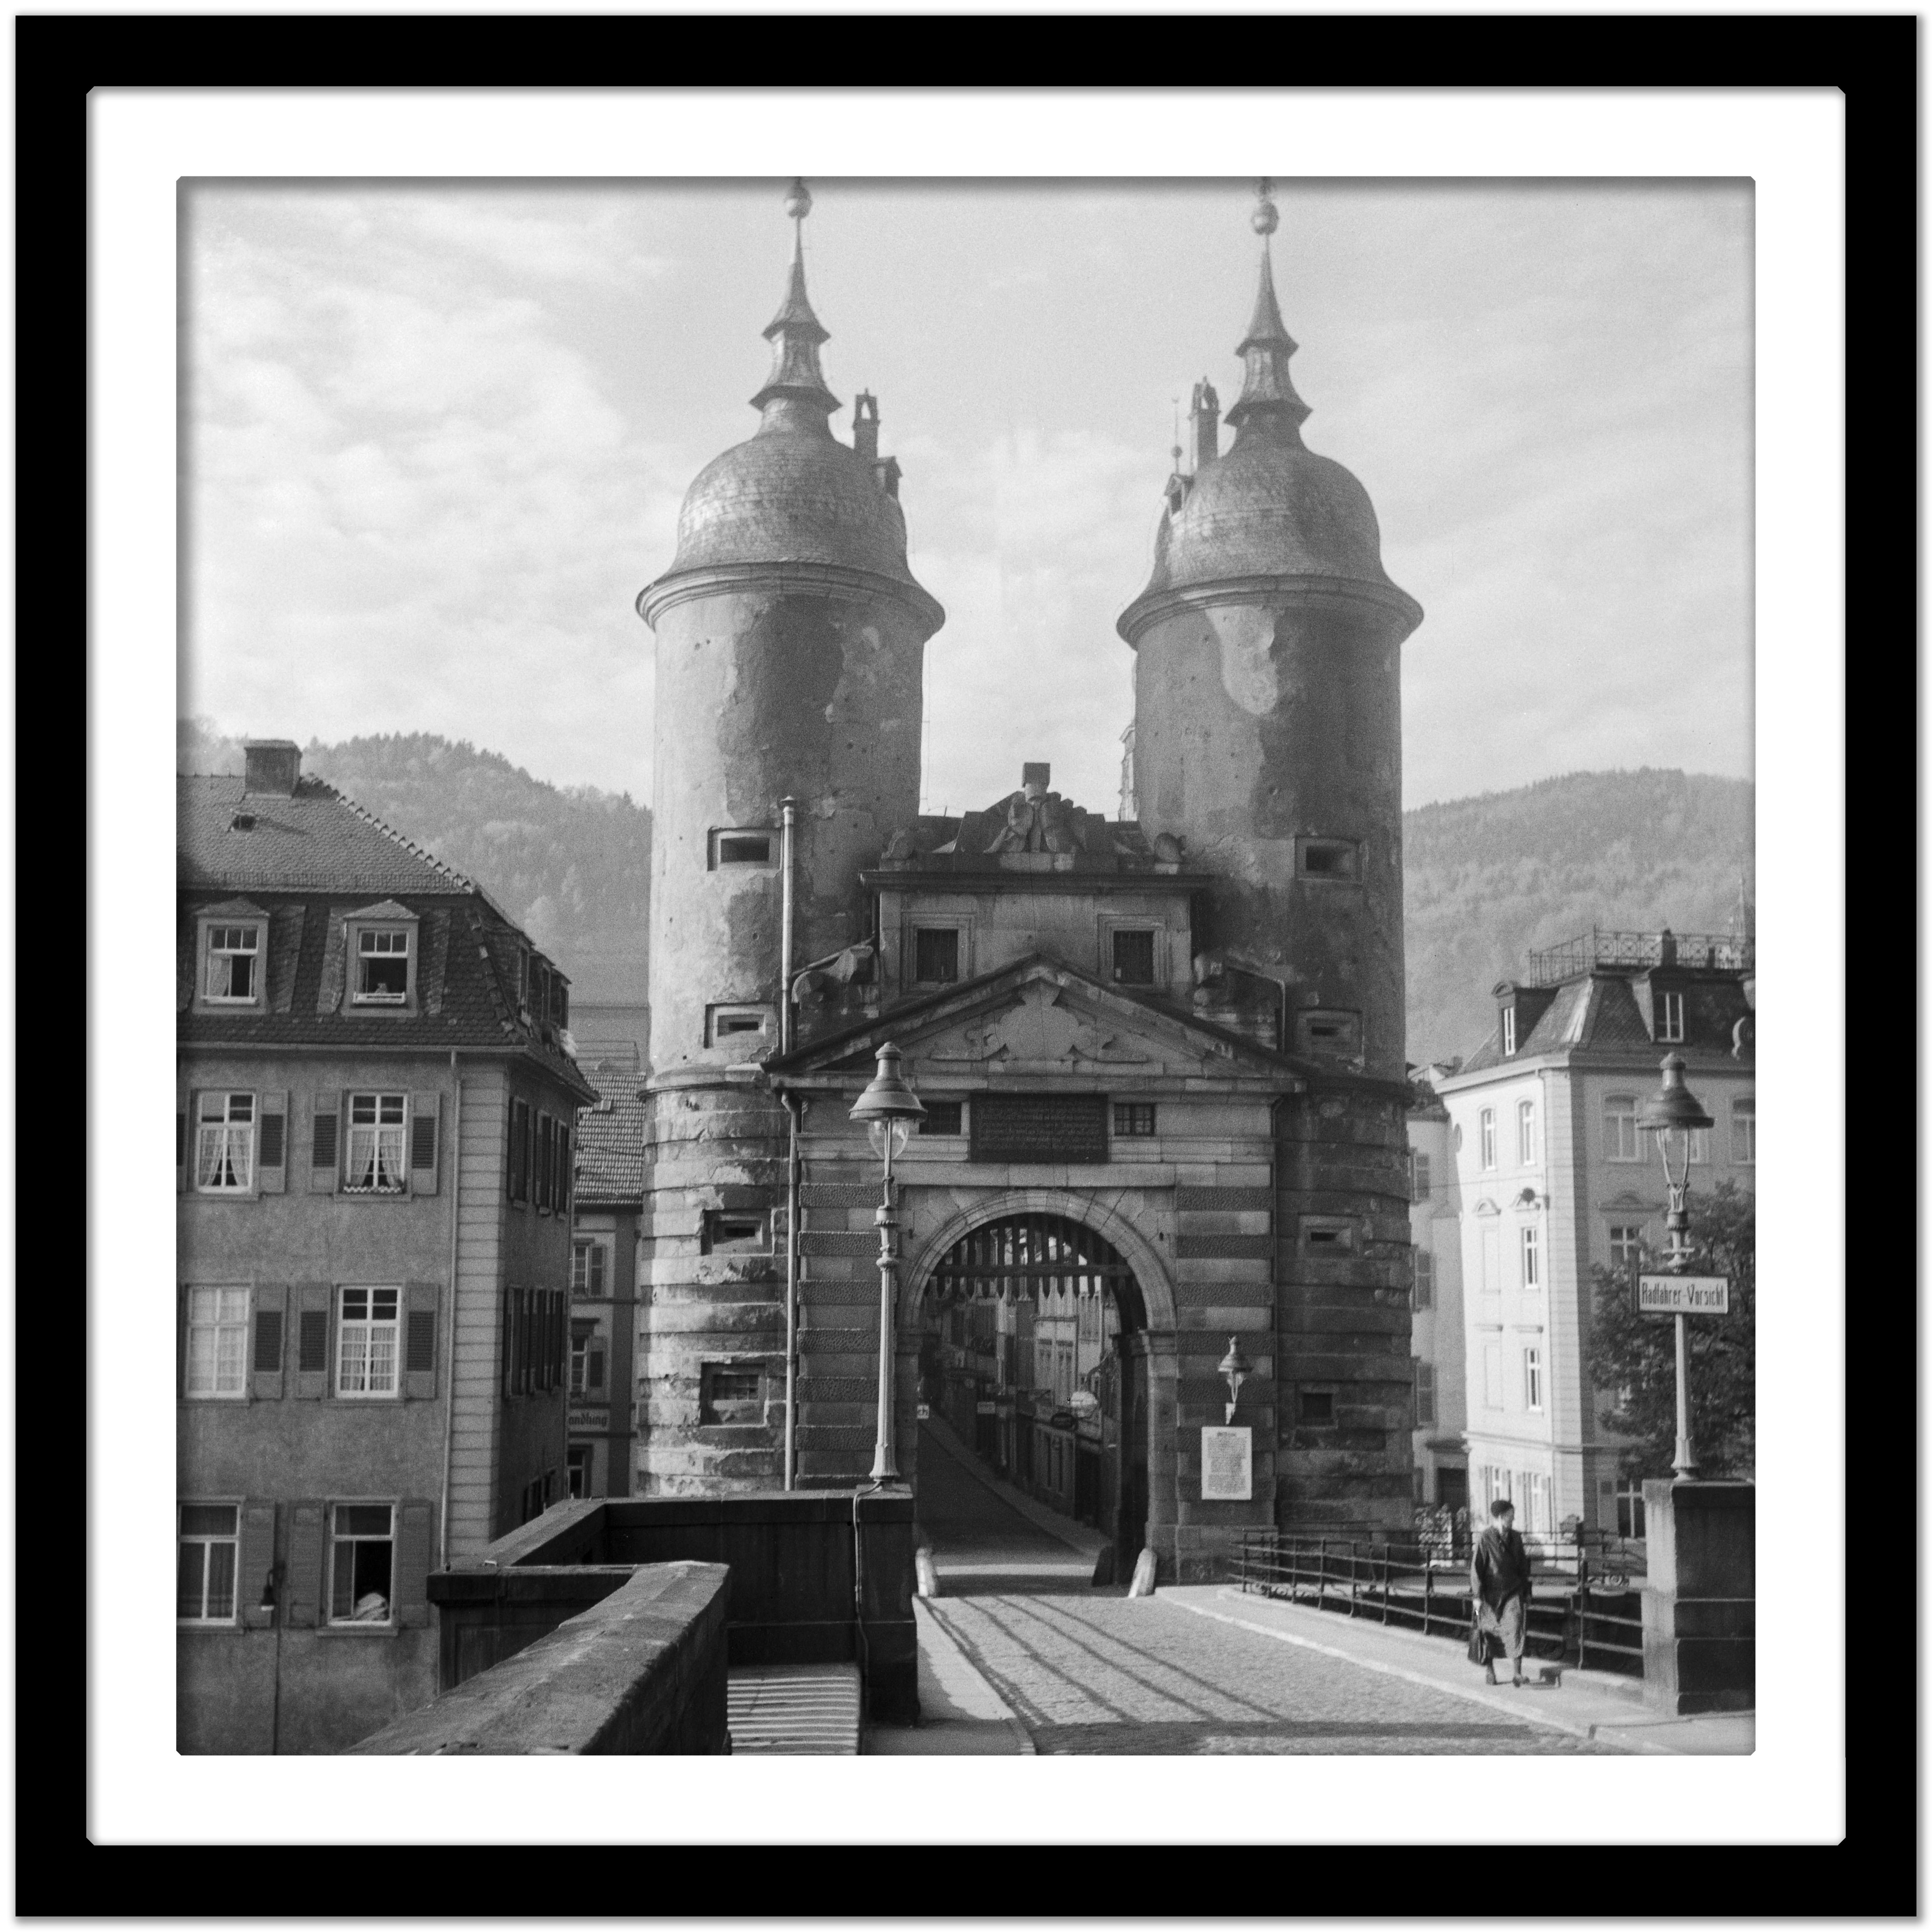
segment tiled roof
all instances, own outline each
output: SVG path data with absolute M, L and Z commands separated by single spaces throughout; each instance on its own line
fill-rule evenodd
M 1664 1052 L 1669 1043 L 1653 1039 L 1628 975 L 1593 972 L 1561 985 L 1509 1060 L 1520 1061 L 1556 1053 L 1595 1052 L 1622 1055 Z M 1506 1064 L 1497 1030 L 1464 1062 L 1461 1075 L 1486 1070 Z M 1726 1037 L 1694 1038 L 1679 1047 L 1694 1063 L 1714 1049 L 1724 1051 L 1730 1043 Z M 1716 998 L 1724 998 L 1720 979 Z
M 324 783 L 303 778 L 292 797 L 243 794 L 240 777 L 180 777 L 178 791 L 177 1031 L 180 1044 L 239 1047 L 356 1046 L 400 1052 L 492 1047 L 532 1059 L 587 1102 L 595 1096 L 554 1025 L 518 1011 L 515 994 L 519 952 L 529 941 L 476 884 L 418 848 Z M 197 920 L 210 911 L 235 916 L 244 905 L 267 924 L 262 1004 L 258 1010 L 196 1010 Z M 417 920 L 415 1010 L 358 1012 L 348 998 L 345 920 L 358 916 Z M 231 830 L 238 814 L 253 824 Z
M 314 889 L 368 898 L 429 892 L 475 892 L 475 883 L 413 844 L 322 781 L 302 777 L 292 796 L 244 794 L 242 776 L 178 776 L 178 879 L 182 887 L 214 887 L 226 892 Z M 237 816 L 252 822 L 238 829 Z
M 645 1105 L 640 1095 L 640 1072 L 626 1058 L 587 1064 L 583 1070 L 600 1096 L 596 1104 L 578 1114 L 574 1162 L 576 1196 L 580 1204 L 640 1202 L 644 1189 Z

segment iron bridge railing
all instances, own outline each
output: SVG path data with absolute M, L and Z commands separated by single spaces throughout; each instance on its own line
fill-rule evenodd
M 1475 1612 L 1466 1558 L 1436 1556 L 1426 1538 L 1368 1539 L 1251 1531 L 1232 1561 L 1233 1578 L 1244 1592 L 1419 1630 L 1421 1634 L 1466 1643 Z M 1637 1586 L 1630 1582 L 1629 1570 L 1596 1572 L 1588 1551 L 1572 1543 L 1569 1571 L 1545 1569 L 1532 1551 L 1534 1590 L 1527 1616 L 1525 1654 L 1628 1675 L 1642 1675 L 1642 1627 Z

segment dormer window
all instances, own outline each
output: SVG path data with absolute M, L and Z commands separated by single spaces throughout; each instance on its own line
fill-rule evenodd
M 226 1004 L 254 1004 L 259 998 L 262 928 L 257 924 L 211 925 L 206 929 L 205 997 L 209 1002 Z
M 1664 992 L 1659 994 L 1658 1006 L 1658 1029 L 1655 1037 L 1662 1042 L 1682 1042 L 1684 1039 L 1684 997 L 1682 992 Z
M 1516 1011 L 1513 1006 L 1503 1008 L 1502 1013 L 1502 1052 L 1505 1057 L 1514 1055 L 1517 1048 Z
M 357 935 L 352 998 L 356 1004 L 401 1006 L 407 1003 L 410 991 L 411 934 L 408 928 L 363 928 Z

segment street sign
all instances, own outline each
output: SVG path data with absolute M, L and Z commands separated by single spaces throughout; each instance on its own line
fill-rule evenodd
M 922 1420 L 930 1419 L 932 1412 L 930 1404 L 925 1402 L 919 1402 L 916 1406 L 916 1420 Z
M 1728 1314 L 1728 1277 L 1709 1276 L 1645 1274 L 1639 1276 L 1637 1306 L 1640 1312 L 1682 1314 Z

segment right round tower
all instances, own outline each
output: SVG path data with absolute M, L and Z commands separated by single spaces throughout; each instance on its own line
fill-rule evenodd
M 1296 393 L 1287 365 L 1297 346 L 1284 328 L 1271 275 L 1269 240 L 1279 219 L 1264 182 L 1252 220 L 1262 238 L 1258 295 L 1244 340 L 1244 386 L 1226 419 L 1235 440 L 1220 453 L 1216 398 L 1205 381 L 1195 389 L 1191 421 L 1194 470 L 1171 478 L 1150 583 L 1118 620 L 1119 632 L 1136 652 L 1132 754 L 1139 821 L 1150 838 L 1166 832 L 1184 841 L 1191 866 L 1216 876 L 1198 944 L 1285 986 L 1284 1050 L 1396 1082 L 1405 1078 L 1400 647 L 1424 614 L 1382 568 L 1377 520 L 1365 489 L 1342 466 L 1306 448 L 1300 427 L 1310 411 Z

